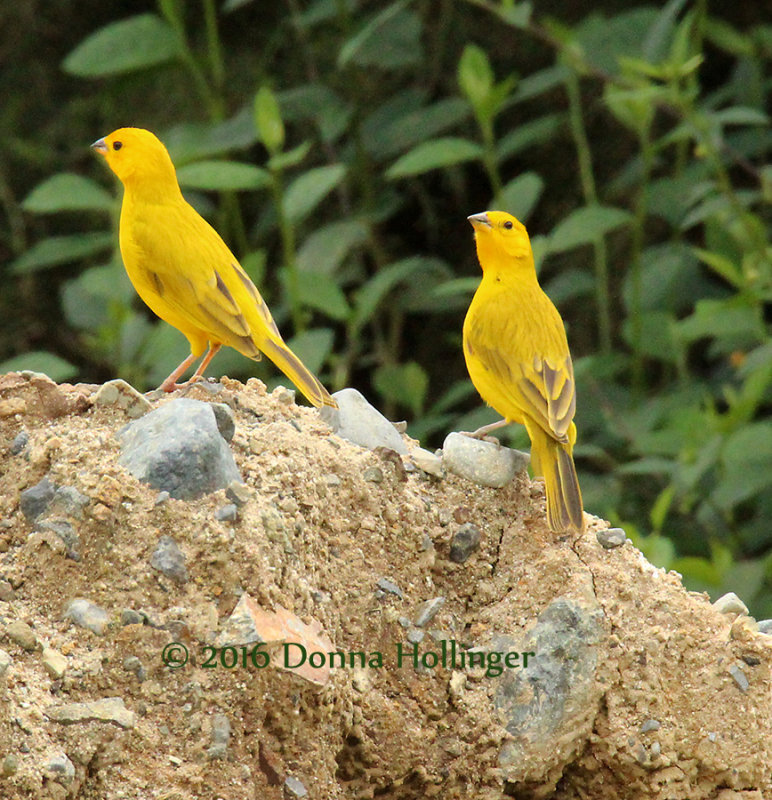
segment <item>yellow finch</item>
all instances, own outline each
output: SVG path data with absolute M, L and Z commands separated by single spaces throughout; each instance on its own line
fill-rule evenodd
M 582 500 L 572 454 L 577 432 L 573 419 L 575 409 L 575 389 L 572 363 L 562 317 L 538 284 L 530 242 L 525 226 L 506 212 L 489 211 L 468 217 L 475 231 L 476 248 L 483 275 L 465 319 L 463 331 L 464 354 L 471 380 L 485 402 L 503 416 L 504 420 L 476 431 L 477 435 L 510 422 L 523 423 L 531 441 L 531 463 L 535 475 L 545 478 L 548 525 L 553 531 L 582 530 L 584 525 Z
M 294 383 L 314 406 L 337 405 L 327 391 L 284 342 L 268 308 L 254 285 L 219 235 L 182 196 L 174 166 L 165 147 L 153 133 L 139 128 L 121 128 L 95 142 L 92 147 L 104 156 L 109 166 L 123 183 L 124 191 L 120 221 L 120 249 L 127 273 L 138 294 L 156 315 L 179 330 L 190 342 L 191 354 L 161 384 L 161 390 L 172 391 L 178 387 L 177 380 L 206 350 L 206 354 L 191 381 L 200 378 L 210 361 L 224 344 L 253 359 L 259 359 L 262 351 Z

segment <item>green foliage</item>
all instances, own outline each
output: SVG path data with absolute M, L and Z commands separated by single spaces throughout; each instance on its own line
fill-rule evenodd
M 292 347 L 333 389 L 355 384 L 390 416 L 408 416 L 410 433 L 438 443 L 449 429 L 473 428 L 496 418 L 480 404 L 465 372 L 461 350 L 462 316 L 480 277 L 466 215 L 499 206 L 528 222 L 541 279 L 566 319 L 578 386 L 578 464 L 587 508 L 622 525 L 655 563 L 680 571 L 690 587 L 715 593 L 738 588 L 757 613 L 772 617 L 772 427 L 772 342 L 767 310 L 772 294 L 768 207 L 772 193 L 768 106 L 772 27 L 732 10 L 677 0 L 604 14 L 588 3 L 571 7 L 577 24 L 543 17 L 536 3 L 483 0 L 438 5 L 320 0 L 273 9 L 245 0 L 158 1 L 157 11 L 123 19 L 117 13 L 72 32 L 56 90 L 35 93 L 58 101 L 37 113 L 52 124 L 10 141 L 0 160 L 0 201 L 9 223 L 1 241 L 9 254 L 9 316 L 37 320 L 30 335 L 0 334 L 4 367 L 43 369 L 59 379 L 121 375 L 144 389 L 158 383 L 186 354 L 186 341 L 167 325 L 158 325 L 137 302 L 117 258 L 115 185 L 102 163 L 87 160 L 88 142 L 124 123 L 152 127 L 168 145 L 188 198 L 216 225 L 258 285 Z M 276 378 L 270 367 L 223 353 L 216 362 L 225 373 Z M 9 101 L 0 116 L 4 132 L 25 128 L 21 104 Z M 41 363 L 41 326 L 53 352 Z M 511 430 L 511 442 L 527 447 L 522 430 Z

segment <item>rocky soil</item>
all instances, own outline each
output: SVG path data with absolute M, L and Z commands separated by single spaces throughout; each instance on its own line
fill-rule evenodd
M 710 800 L 761 800 L 772 797 L 772 640 L 732 597 L 713 607 L 706 596 L 685 591 L 677 574 L 658 570 L 604 521 L 590 517 L 582 537 L 558 537 L 545 527 L 543 489 L 521 469 L 506 486 L 427 453 L 407 438 L 355 445 L 334 432 L 315 410 L 297 406 L 285 388 L 269 394 L 258 380 L 196 385 L 185 395 L 209 432 L 204 457 L 198 432 L 183 457 L 192 469 L 139 464 L 125 453 L 134 434 L 117 432 L 176 399 L 139 396 L 124 384 L 58 386 L 42 375 L 0 375 L 0 797 L 64 800 L 294 798 L 503 798 Z M 138 448 L 143 453 L 177 438 L 178 405 Z M 329 418 L 343 434 L 351 420 Z

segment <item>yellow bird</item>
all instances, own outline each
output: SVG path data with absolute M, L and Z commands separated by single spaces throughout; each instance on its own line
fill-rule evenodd
M 209 363 L 224 344 L 257 361 L 263 352 L 291 380 L 314 406 L 336 406 L 334 399 L 285 343 L 261 295 L 219 235 L 182 196 L 172 161 L 164 145 L 152 132 L 138 128 L 121 128 L 93 143 L 92 147 L 104 156 L 109 166 L 123 184 L 124 190 L 120 221 L 120 249 L 127 273 L 138 294 L 156 315 L 183 333 L 190 343 L 191 353 L 158 387 L 168 392 L 180 387 L 176 380 L 206 351 L 204 358 L 191 381 L 200 379 Z
M 475 231 L 476 248 L 483 276 L 466 316 L 463 329 L 463 346 L 466 363 L 472 382 L 485 402 L 503 416 L 503 420 L 475 431 L 477 437 L 510 422 L 523 423 L 531 441 L 531 462 L 534 474 L 545 479 L 548 524 L 553 531 L 584 530 L 583 505 L 572 453 L 577 431 L 573 420 L 576 402 L 573 369 L 562 317 L 538 284 L 530 241 L 525 226 L 506 212 L 490 211 L 468 217 Z

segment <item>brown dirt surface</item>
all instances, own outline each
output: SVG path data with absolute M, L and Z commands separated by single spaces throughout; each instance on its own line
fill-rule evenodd
M 186 396 L 230 405 L 237 429 L 230 448 L 251 495 L 232 522 L 214 516 L 228 501 L 223 490 L 194 500 L 157 502 L 158 491 L 139 482 L 118 464 L 117 432 L 131 420 L 120 407 L 94 405 L 95 385 L 58 386 L 40 376 L 0 375 L 0 645 L 11 661 L 0 681 L 0 798 L 212 800 L 307 798 L 483 798 L 755 800 L 772 797 L 772 637 L 758 633 L 752 618 L 716 612 L 705 595 L 686 592 L 677 574 L 656 569 L 630 544 L 606 551 L 595 538 L 606 522 L 588 516 L 588 528 L 580 537 L 560 537 L 546 529 L 542 485 L 523 474 L 503 489 L 484 488 L 449 474 L 439 480 L 414 467 L 409 457 L 363 449 L 334 436 L 315 410 L 297 406 L 284 388 L 269 394 L 259 380 L 195 386 Z M 208 651 L 244 592 L 265 612 L 289 613 L 344 653 L 363 650 L 369 663 L 306 674 L 281 667 L 281 645 L 272 646 L 270 666 L 204 667 Z M 26 519 L 20 509 L 20 493 L 45 478 L 89 497 L 81 515 L 67 517 L 79 540 L 76 561 L 55 533 Z M 408 651 L 419 638 L 418 652 L 439 651 L 442 642 L 534 653 L 531 667 L 506 669 L 498 676 L 479 666 L 467 669 L 397 663 L 398 646 Z M 49 717 L 51 706 L 121 697 L 134 725 L 93 720 L 64 724 Z M 174 582 L 152 567 L 149 561 L 162 535 L 172 536 L 186 557 L 188 581 Z M 110 621 L 103 636 L 76 625 L 62 616 L 69 603 L 80 596 L 108 611 Z M 449 559 L 451 537 L 467 521 L 480 528 L 481 545 L 463 564 Z M 191 661 L 177 670 L 163 664 L 162 649 L 174 640 L 187 646 Z M 423 602 L 444 597 L 438 614 L 421 629 L 414 624 Z M 43 647 L 63 655 L 67 666 L 60 677 L 46 669 Z M 56 774 L 46 765 L 65 754 L 75 774 Z M 19 620 L 35 634 L 30 650 L 20 644 Z M 30 437 L 25 449 L 13 455 L 10 445 L 23 429 Z M 396 584 L 402 596 L 377 586 L 384 577 Z M 222 737 L 222 714 L 231 726 Z

